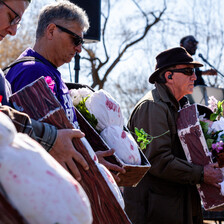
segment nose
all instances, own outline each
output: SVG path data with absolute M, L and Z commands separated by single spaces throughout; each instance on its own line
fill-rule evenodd
M 195 80 L 193 81 L 197 80 L 197 76 L 196 76 L 195 72 L 194 72 L 191 77 L 191 79 Z
M 17 24 L 13 25 L 10 25 L 7 29 L 8 34 L 12 36 L 14 36 L 16 34 L 17 30 Z
M 75 50 L 77 53 L 81 53 L 82 49 L 82 44 L 77 45 L 79 46 L 74 46 Z

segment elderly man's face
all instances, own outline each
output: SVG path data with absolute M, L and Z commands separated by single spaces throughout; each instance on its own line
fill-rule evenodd
M 59 22 L 55 22 L 54 33 L 53 43 L 53 47 L 52 48 L 54 52 L 53 56 L 53 60 L 52 60 L 57 67 L 70 62 L 76 53 L 80 53 L 82 49 L 82 43 L 81 43 L 83 35 L 83 30 L 77 23 L 73 22 L 68 22 L 64 23 L 61 21 L 57 21 Z
M 197 49 L 197 45 L 198 43 L 194 37 L 188 37 L 183 43 L 183 47 L 186 49 L 189 54 L 194 55 L 195 55 Z
M 176 99 L 179 100 L 184 96 L 193 92 L 194 84 L 194 82 L 197 78 L 195 74 L 193 68 L 195 67 L 192 65 L 178 65 L 172 70 L 188 69 L 192 70 L 193 72 L 194 73 L 188 74 L 184 74 L 185 70 L 184 72 L 178 71 L 173 71 L 172 79 L 170 81 L 168 78 L 169 82 L 168 85 Z M 171 69 L 170 71 L 172 71 Z
M 29 2 L 24 0 L 17 1 L 19 0 L 10 0 L 8 1 L 4 1 L 4 4 L 1 0 L 0 3 L 0 41 L 7 35 L 15 35 L 17 30 L 17 24 L 21 18 L 25 10 L 28 6 Z

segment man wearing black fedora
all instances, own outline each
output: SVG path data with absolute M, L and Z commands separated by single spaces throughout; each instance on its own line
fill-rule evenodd
M 158 136 L 168 131 L 169 132 L 154 140 L 148 145 L 144 151 L 145 154 L 151 164 L 151 168 L 139 184 L 135 187 L 126 187 L 124 191 L 125 209 L 133 224 L 199 224 L 203 223 L 200 198 L 195 185 L 203 181 L 209 184 L 219 187 L 218 183 L 222 181 L 222 175 L 220 170 L 216 164 L 209 164 L 204 167 L 187 162 L 184 152 L 177 134 L 176 122 L 177 116 L 185 95 L 192 93 L 196 76 L 193 69 L 203 65 L 198 62 L 194 61 L 190 54 L 182 47 L 177 47 L 162 52 L 156 58 L 157 63 L 155 70 L 149 78 L 149 82 L 155 85 L 155 89 L 147 93 L 137 104 L 132 113 L 128 123 L 129 130 L 133 132 L 135 127 L 141 129 L 153 136 Z

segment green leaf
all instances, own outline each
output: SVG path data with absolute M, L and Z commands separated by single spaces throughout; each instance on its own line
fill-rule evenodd
M 135 127 L 135 132 L 136 136 L 140 136 L 141 134 L 140 130 L 139 129 Z
M 137 142 L 140 142 L 140 147 L 142 150 L 147 148 L 146 147 L 146 146 L 151 143 L 154 138 L 157 138 L 162 136 L 163 135 L 168 133 L 169 131 L 169 130 L 162 134 L 158 136 L 156 136 L 154 137 L 150 135 L 143 130 L 143 128 L 142 128 L 139 130 L 136 126 L 135 128 L 135 134 L 137 137 Z
M 221 135 L 220 136 L 220 140 L 224 142 L 224 134 L 223 134 Z
M 96 127 L 98 123 L 98 122 L 94 115 L 89 112 L 85 105 L 85 103 L 88 98 L 89 97 L 85 97 L 84 99 L 80 101 L 78 105 L 76 107 L 85 118 L 95 130 L 96 128 Z
M 206 122 L 200 121 L 200 124 L 202 128 L 204 134 L 205 132 L 207 135 L 209 124 Z
M 222 103 L 223 105 L 224 100 L 222 101 L 218 101 L 217 106 L 217 110 L 216 108 L 215 112 L 210 115 L 210 120 L 213 121 L 214 121 L 218 118 L 223 116 L 223 108 Z
M 218 116 L 216 113 L 212 113 L 210 116 L 210 120 L 213 121 L 215 121 Z
M 212 147 L 213 142 L 214 144 L 214 139 L 208 139 L 206 140 L 208 148 L 211 149 Z

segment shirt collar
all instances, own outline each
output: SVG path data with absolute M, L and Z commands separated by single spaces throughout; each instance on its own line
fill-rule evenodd
M 180 104 L 179 103 L 169 89 L 165 84 L 161 83 L 159 83 L 155 82 L 155 85 L 159 95 L 160 99 L 164 102 L 170 104 L 177 110 L 181 109 L 180 108 Z

